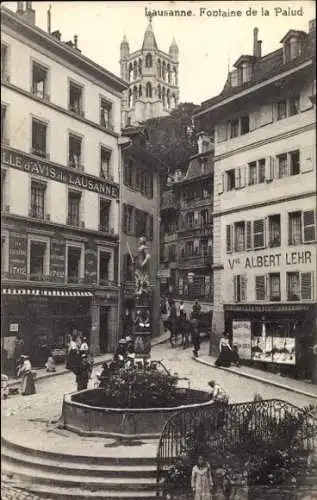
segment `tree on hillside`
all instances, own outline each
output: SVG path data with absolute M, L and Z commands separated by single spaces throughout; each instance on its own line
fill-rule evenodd
M 192 114 L 200 107 L 192 103 L 182 103 L 171 112 L 169 116 L 154 118 L 148 120 L 144 123 L 149 137 L 148 150 L 157 156 L 170 168 L 170 173 L 180 168 L 183 172 L 187 166 L 189 157 L 196 153 L 197 148 L 192 126 Z

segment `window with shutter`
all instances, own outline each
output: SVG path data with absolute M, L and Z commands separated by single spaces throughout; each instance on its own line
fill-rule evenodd
M 274 158 L 270 156 L 265 163 L 265 181 L 268 182 L 272 181 L 274 176 Z
M 297 245 L 301 243 L 302 241 L 302 223 L 301 212 L 291 212 L 293 213 L 289 213 L 289 242 L 288 240 L 289 245 Z
M 303 241 L 306 242 L 312 242 L 316 240 L 316 212 L 313 210 L 308 210 L 310 211 L 306 211 L 302 212 L 302 219 L 303 237 Z
M 264 219 L 258 219 L 253 222 L 253 249 L 262 248 L 265 246 L 265 223 Z
M 242 301 L 246 301 L 247 299 L 247 276 L 245 275 L 241 275 L 240 278 L 240 300 Z
M 290 301 L 299 301 L 300 299 L 300 273 L 296 272 L 291 272 L 287 273 L 287 300 Z
M 264 126 L 268 124 L 273 122 L 273 107 L 272 103 L 271 103 L 261 107 L 259 119 L 259 126 Z
M 246 299 L 246 295 L 247 279 L 246 275 L 235 275 L 234 278 L 234 301 L 237 302 L 245 301 Z
M 217 141 L 218 143 L 223 142 L 227 140 L 227 127 L 228 129 L 227 123 L 221 123 L 223 124 L 219 124 L 216 128 L 217 134 Z
M 313 298 L 312 289 L 312 283 L 313 285 L 312 276 L 312 272 L 308 272 L 306 273 L 301 273 L 301 296 L 302 300 L 310 300 Z
M 272 301 L 279 301 L 281 300 L 280 281 L 280 273 L 273 273 L 269 274 L 269 300 Z
M 300 169 L 301 173 L 305 173 L 308 172 L 313 171 L 314 165 L 314 157 L 313 159 L 314 154 L 314 150 L 312 147 L 308 147 L 303 153 L 303 158 L 301 162 L 300 163 Z
M 245 250 L 245 225 L 244 221 L 240 221 L 242 222 L 235 223 L 234 226 L 234 244 L 235 250 L 236 252 L 240 252 Z
M 232 227 L 231 225 L 227 225 L 226 228 L 226 249 L 227 253 L 231 253 L 232 251 Z
M 246 224 L 246 250 L 248 250 L 252 249 L 252 225 L 251 221 L 247 221 Z
M 235 180 L 235 189 L 239 189 L 241 186 L 241 172 L 240 168 L 235 168 L 234 172 Z
M 265 284 L 265 277 L 264 275 L 260 275 L 255 277 L 255 292 L 256 300 L 265 300 L 266 295 Z

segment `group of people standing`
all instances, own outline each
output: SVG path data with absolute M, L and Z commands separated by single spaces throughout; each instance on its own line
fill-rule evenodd
M 188 348 L 192 343 L 194 356 L 197 357 L 200 347 L 200 343 L 199 320 L 201 311 L 201 307 L 197 299 L 192 308 L 189 319 L 185 310 L 183 301 L 180 302 L 179 313 L 178 312 L 174 299 L 170 298 L 163 304 L 161 309 L 162 313 L 166 315 L 166 318 L 164 322 L 164 327 L 170 331 L 170 341 L 171 347 L 176 347 L 178 336 L 181 335 L 181 344 L 184 349 Z
M 88 384 L 92 371 L 92 363 L 88 360 L 89 350 L 88 342 L 86 337 L 78 337 L 74 334 L 69 342 L 67 354 L 66 368 L 73 372 L 76 377 L 77 389 L 78 391 L 82 390 L 87 389 Z

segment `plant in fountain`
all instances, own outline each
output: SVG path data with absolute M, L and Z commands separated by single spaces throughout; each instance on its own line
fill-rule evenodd
M 178 380 L 177 376 L 172 375 L 166 372 L 145 368 L 140 370 L 135 367 L 123 368 L 113 373 L 104 390 L 110 406 L 121 408 L 148 408 L 171 407 L 178 404 L 179 395 L 176 390 Z

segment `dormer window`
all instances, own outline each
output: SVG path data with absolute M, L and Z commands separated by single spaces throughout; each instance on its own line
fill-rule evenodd
M 303 31 L 290 30 L 281 41 L 283 44 L 283 49 L 284 63 L 287 63 L 295 59 L 301 55 L 303 47 L 303 43 L 307 33 L 301 32 Z
M 245 62 L 243 63 L 242 63 L 240 71 L 241 78 L 241 82 L 242 84 L 251 81 L 252 75 L 252 64 L 251 66 L 250 62 Z

